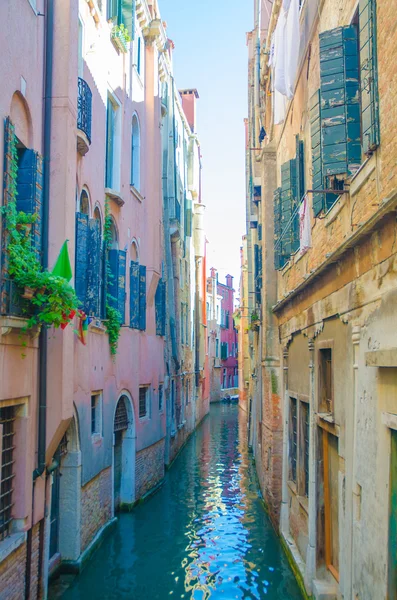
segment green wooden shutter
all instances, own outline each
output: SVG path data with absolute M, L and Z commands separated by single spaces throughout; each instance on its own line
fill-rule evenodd
M 361 136 L 360 113 L 358 38 L 356 26 L 347 26 L 320 33 L 320 69 L 321 91 L 321 135 L 323 176 L 343 175 L 347 177 L 355 172 L 361 164 Z M 327 189 L 331 186 L 326 184 Z
M 121 0 L 121 8 L 122 22 L 126 28 L 128 32 L 131 39 L 134 39 L 135 31 L 135 0 Z
M 87 264 L 88 242 L 88 215 L 81 213 L 76 213 L 76 236 L 75 259 L 75 288 L 76 294 L 83 308 L 86 309 L 87 283 Z
M 131 261 L 130 268 L 130 327 L 132 328 L 139 329 L 139 269 L 139 265 L 137 262 Z
M 139 330 L 146 330 L 146 266 L 139 265 Z
M 10 202 L 11 196 L 12 166 L 12 146 L 14 138 L 14 126 L 8 117 L 4 122 L 4 161 L 3 184 L 3 206 L 5 206 Z M 12 292 L 10 282 L 6 281 L 8 269 L 8 256 L 5 250 L 8 239 L 8 232 L 4 226 L 5 222 L 5 215 L 3 215 L 2 221 L 3 225 L 2 229 L 1 252 L 1 273 L 0 304 L 1 314 L 8 314 L 12 301 Z
M 88 226 L 87 255 L 87 289 L 85 301 L 85 313 L 92 316 L 100 316 L 100 284 L 101 278 L 100 274 L 101 268 L 101 230 L 100 221 L 97 219 L 88 219 Z
M 304 196 L 306 189 L 305 190 L 304 169 L 304 142 L 300 139 L 298 134 L 296 137 L 296 168 L 297 190 L 297 194 L 298 202 L 300 203 Z
M 280 247 L 281 225 L 281 188 L 277 188 L 274 192 L 274 265 L 276 270 L 281 268 L 280 253 Z
M 125 311 L 126 289 L 126 254 L 127 254 L 125 250 L 118 250 L 118 294 L 117 298 L 118 300 L 118 309 L 120 316 L 121 324 L 125 324 Z
M 362 138 L 362 145 L 364 154 L 369 155 L 374 151 L 379 144 L 380 137 L 379 130 L 379 112 L 378 89 L 377 54 L 376 0 L 360 0 L 359 7 L 359 18 L 360 66 L 361 96 Z
M 187 199 L 185 205 L 185 236 L 188 237 L 192 237 L 192 201 Z
M 322 148 L 321 141 L 321 107 L 320 90 L 317 90 L 310 100 L 310 116 L 311 138 L 312 160 L 312 186 L 313 190 L 320 189 L 324 189 L 323 184 Z M 314 216 L 318 216 L 324 208 L 325 197 L 322 193 L 317 194 L 313 193 L 313 208 Z
M 115 110 L 112 101 L 108 97 L 107 104 L 107 131 L 106 160 L 105 187 L 109 188 L 113 188 L 113 172 L 114 150 L 115 119 Z
M 281 165 L 281 254 L 288 257 L 299 248 L 299 216 L 297 208 L 299 203 L 298 201 L 296 167 L 296 159 L 292 159 Z
M 311 136 L 312 158 L 312 188 L 321 190 L 325 189 L 326 183 L 323 173 L 321 126 L 322 121 L 321 116 L 321 97 L 320 90 L 317 90 L 310 100 L 310 116 Z M 312 201 L 314 216 L 317 217 L 322 211 L 330 208 L 334 203 L 338 196 L 335 194 L 314 193 L 312 197 Z

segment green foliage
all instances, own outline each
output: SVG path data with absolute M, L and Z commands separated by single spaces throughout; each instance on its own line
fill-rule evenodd
M 69 315 L 73 310 L 77 310 L 79 302 L 72 287 L 64 278 L 54 275 L 43 269 L 32 246 L 30 231 L 32 225 L 36 220 L 38 216 L 16 211 L 16 204 L 17 191 L 16 187 L 17 169 L 17 160 L 16 139 L 13 133 L 10 150 L 11 162 L 7 204 L 1 208 L 6 232 L 6 243 L 7 267 L 8 273 L 22 294 L 25 288 L 32 288 L 31 297 L 27 298 L 28 306 L 27 312 L 28 318 L 28 328 L 38 325 L 53 325 L 56 329 L 65 321 L 65 315 Z
M 106 326 L 109 339 L 110 351 L 112 355 L 117 355 L 118 341 L 120 336 L 121 320 L 121 316 L 118 310 L 111 305 L 111 301 L 115 299 L 106 291 L 106 315 L 107 321 Z M 112 240 L 111 233 L 111 219 L 108 199 L 106 197 L 105 206 L 104 239 L 104 249 L 106 257 L 105 278 L 106 276 L 106 287 L 108 287 L 108 282 L 112 280 L 113 276 L 110 267 L 108 259 L 108 251 Z

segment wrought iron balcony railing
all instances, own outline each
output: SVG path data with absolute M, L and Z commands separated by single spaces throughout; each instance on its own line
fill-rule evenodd
M 86 81 L 79 77 L 78 80 L 78 106 L 77 125 L 78 129 L 82 131 L 86 136 L 90 145 L 91 142 L 91 135 L 92 113 L 92 93 Z

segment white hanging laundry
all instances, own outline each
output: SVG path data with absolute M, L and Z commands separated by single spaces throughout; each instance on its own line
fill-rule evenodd
M 274 87 L 279 93 L 285 95 L 287 94 L 285 72 L 285 46 L 286 48 L 285 39 L 286 14 L 282 6 L 278 19 L 274 36 L 274 54 L 273 63 L 275 71 L 274 76 Z
M 285 80 L 286 96 L 290 99 L 293 97 L 295 89 L 295 82 L 297 74 L 298 64 L 299 59 L 300 39 L 299 14 L 299 0 L 287 0 L 289 4 L 288 14 L 286 20 L 284 37 L 285 45 L 285 54 L 284 52 L 285 68 L 284 74 Z
M 286 97 L 276 90 L 274 88 L 273 94 L 273 98 L 274 120 L 274 124 L 277 125 L 284 122 L 285 118 L 286 111 L 287 101 Z
M 299 208 L 299 225 L 300 247 L 300 254 L 304 254 L 311 246 L 311 223 L 309 205 L 308 198 L 306 194 Z

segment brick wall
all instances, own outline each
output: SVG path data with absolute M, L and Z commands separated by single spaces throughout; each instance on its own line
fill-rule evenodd
M 7 557 L 0 565 L 0 596 L 1 600 L 22 600 L 25 596 L 25 579 L 26 557 L 26 541 Z M 31 598 L 35 598 L 34 594 Z
M 81 497 L 81 550 L 84 551 L 91 542 L 100 529 L 111 519 L 112 499 L 113 490 L 112 489 L 112 479 L 111 468 L 107 468 L 89 482 L 82 488 Z
M 33 527 L 32 536 L 31 561 L 31 567 L 30 590 L 31 598 L 35 600 L 36 595 L 39 591 L 38 587 L 40 579 L 39 569 L 40 563 L 40 533 L 41 521 Z M 37 595 L 40 597 L 40 594 Z
M 136 499 L 139 499 L 162 480 L 164 476 L 164 454 L 165 440 L 163 439 L 149 447 L 144 449 L 137 453 L 136 458 Z

